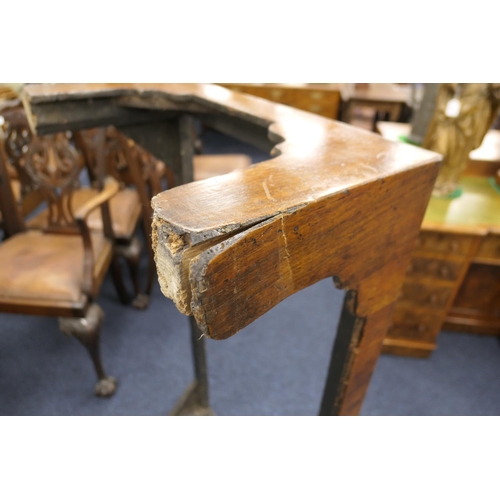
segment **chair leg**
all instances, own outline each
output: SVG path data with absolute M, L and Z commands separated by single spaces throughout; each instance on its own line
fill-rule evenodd
M 116 291 L 118 295 L 119 300 L 122 304 L 127 305 L 130 303 L 130 298 L 123 281 L 122 274 L 120 267 L 119 256 L 119 252 L 115 251 L 115 255 L 113 257 L 110 268 L 113 283 Z
M 100 329 L 104 314 L 102 308 L 98 305 L 94 303 L 88 307 L 85 317 L 81 318 L 59 318 L 59 326 L 62 332 L 79 340 L 87 350 L 90 355 L 92 361 L 97 375 L 98 381 L 95 387 L 95 395 L 103 397 L 108 397 L 114 394 L 117 386 L 117 381 L 114 377 L 107 376 L 102 365 L 100 353 Z
M 141 293 L 140 287 L 139 270 L 139 265 L 142 246 L 138 238 L 134 237 L 128 244 L 117 246 L 117 253 L 124 258 L 128 265 L 134 289 L 135 297 L 132 302 L 133 307 L 141 310 L 146 309 L 149 305 L 150 298 L 148 293 Z

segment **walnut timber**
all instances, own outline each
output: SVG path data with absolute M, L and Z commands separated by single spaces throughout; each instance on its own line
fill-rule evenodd
M 30 123 L 38 130 L 53 131 L 70 123 L 73 129 L 119 122 L 119 127 L 149 127 L 147 136 L 137 133 L 133 138 L 143 146 L 176 140 L 180 156 L 172 167 L 176 174 L 192 171 L 192 151 L 182 147 L 182 119 L 191 115 L 222 131 L 272 151 L 274 158 L 243 170 L 207 180 L 185 184 L 154 197 L 152 238 L 161 288 L 183 313 L 193 315 L 204 336 L 216 339 L 228 338 L 294 293 L 328 276 L 334 277 L 336 285 L 349 291 L 338 330 L 320 414 L 358 414 L 387 330 L 438 169 L 441 157 L 437 154 L 405 144 L 395 143 L 371 133 L 313 114 L 238 93 L 214 85 L 194 84 L 70 84 L 26 87 L 23 101 L 30 110 Z M 178 138 L 162 136 L 164 122 L 177 123 Z M 99 113 L 95 112 L 96 101 L 100 103 Z M 90 100 L 94 108 L 85 109 Z

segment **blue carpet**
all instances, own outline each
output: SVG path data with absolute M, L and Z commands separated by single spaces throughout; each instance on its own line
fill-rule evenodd
M 102 327 L 102 351 L 106 370 L 119 379 L 119 388 L 112 399 L 100 399 L 93 396 L 94 375 L 88 356 L 79 343 L 66 337 L 59 331 L 56 318 L 0 314 L 0 415 L 166 415 L 192 379 L 188 320 L 155 288 L 150 308 L 143 312 L 119 304 L 111 280 L 107 276 L 98 302 L 107 314 Z M 287 299 L 234 337 L 225 341 L 207 341 L 211 404 L 218 415 L 316 415 L 344 293 L 335 289 L 331 279 L 327 279 Z M 495 338 L 453 333 L 443 333 L 439 336 L 438 349 L 429 359 L 404 358 L 386 355 L 379 359 L 362 411 L 362 415 L 499 415 L 500 344 Z M 204 137 L 204 153 L 246 151 L 256 162 L 265 159 L 266 155 L 232 141 L 210 131 Z

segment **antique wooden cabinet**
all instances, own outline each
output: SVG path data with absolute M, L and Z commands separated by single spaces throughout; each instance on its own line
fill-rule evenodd
M 275 102 L 287 105 L 333 119 L 336 119 L 339 113 L 341 98 L 341 94 L 340 87 L 336 84 L 287 84 L 283 83 L 265 84 L 253 84 L 249 83 L 233 84 L 228 83 L 223 86 L 237 92 L 241 92 L 266 99 Z
M 460 183 L 464 193 L 459 197 L 452 199 L 431 197 L 422 225 L 420 234 L 406 275 L 401 297 L 396 306 L 392 324 L 384 341 L 383 353 L 424 357 L 429 356 L 436 347 L 438 334 L 442 330 L 462 331 L 481 334 L 500 335 L 500 188 L 495 187 L 492 175 L 500 166 L 500 132 L 490 130 L 482 146 L 471 154 L 471 161 Z M 408 124 L 379 123 L 379 131 L 388 138 L 397 139 L 399 134 L 408 133 Z

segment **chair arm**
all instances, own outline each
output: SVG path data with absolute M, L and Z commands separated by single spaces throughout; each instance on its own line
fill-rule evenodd
M 101 205 L 104 210 L 104 205 L 119 191 L 120 187 L 119 183 L 113 177 L 106 177 L 103 190 L 98 194 L 89 200 L 77 210 L 74 217 L 80 230 L 83 242 L 84 257 L 83 264 L 83 287 L 82 291 L 88 296 L 93 298 L 95 293 L 94 286 L 94 278 L 93 274 L 94 266 L 94 257 L 92 247 L 92 243 L 90 231 L 87 225 L 86 220 L 91 213 Z M 112 229 L 110 226 L 107 232 L 105 224 L 105 235 L 108 231 L 112 237 Z M 106 214 L 109 219 L 109 210 Z M 109 220 L 108 225 L 112 226 Z
M 74 217 L 77 222 L 86 221 L 90 213 L 108 201 L 120 190 L 120 186 L 117 180 L 111 177 L 107 177 L 104 182 L 104 187 L 102 191 L 94 197 L 89 200 L 81 206 L 77 210 Z

